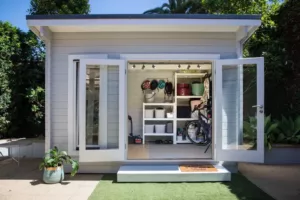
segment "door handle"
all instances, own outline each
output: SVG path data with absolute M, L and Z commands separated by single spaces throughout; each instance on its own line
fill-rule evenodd
M 263 105 L 253 105 L 252 108 L 257 108 L 257 107 L 261 109 L 263 108 Z

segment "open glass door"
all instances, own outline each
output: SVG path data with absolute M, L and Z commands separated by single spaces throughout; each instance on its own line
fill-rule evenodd
M 216 85 L 215 110 L 216 122 L 215 126 L 216 150 L 216 159 L 220 161 L 260 162 L 264 161 L 264 58 L 248 58 L 246 59 L 236 59 L 216 60 Z
M 121 161 L 125 159 L 124 155 L 125 145 L 124 139 L 125 131 L 125 122 L 127 122 L 127 118 L 125 118 L 125 109 L 127 105 L 124 91 L 126 86 L 123 83 L 125 79 L 125 61 L 121 60 L 103 59 L 80 59 L 79 78 L 79 99 L 78 103 L 79 147 L 79 162 Z

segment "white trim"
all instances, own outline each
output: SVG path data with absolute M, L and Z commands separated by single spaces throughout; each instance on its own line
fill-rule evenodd
M 41 26 L 39 32 L 39 33 L 40 38 L 47 38 L 47 40 L 51 40 L 52 38 L 52 33 L 50 29 L 46 26 Z
M 252 20 L 242 19 L 184 19 L 79 19 L 53 19 L 47 20 L 31 19 L 27 21 L 27 25 L 30 26 L 102 26 L 106 25 L 115 26 L 127 26 L 125 25 L 140 26 L 170 26 L 174 25 L 179 26 L 185 26 L 189 25 L 196 26 L 202 26 L 200 25 L 207 26 L 261 26 L 261 20 L 257 20 L 251 19 Z
M 120 58 L 122 59 L 126 59 L 128 61 L 142 61 L 153 60 L 157 61 L 164 60 L 185 60 L 194 61 L 205 60 L 210 61 L 216 59 L 220 59 L 220 54 L 120 54 Z
M 51 63 L 51 40 L 44 38 L 45 39 L 44 41 L 46 45 L 46 52 L 45 71 L 45 131 L 46 129 L 45 136 L 45 152 L 48 152 L 52 146 L 51 141 L 52 141 L 51 126 L 52 121 L 51 120 L 51 113 L 52 115 L 51 108 Z
M 122 157 L 121 157 L 123 162 L 127 159 L 127 155 L 125 155 L 126 150 L 125 145 L 127 146 L 127 143 L 124 142 L 127 141 L 128 131 L 127 125 L 128 123 L 127 103 L 127 76 L 126 69 L 127 65 L 125 60 L 119 60 L 119 149 L 121 153 Z
M 99 95 L 100 95 L 99 102 L 99 111 L 100 109 L 99 116 L 99 131 L 98 129 L 99 136 L 98 140 L 100 147 L 106 149 L 107 147 L 108 138 L 107 127 L 107 110 L 108 112 L 107 105 L 107 100 L 108 94 L 107 96 L 108 89 L 107 91 L 108 78 L 107 67 L 106 65 L 102 66 L 102 64 L 99 69 L 100 71 L 100 77 L 99 86 L 100 90 Z
M 243 26 L 241 27 L 240 27 L 236 33 L 236 41 L 240 41 L 247 36 L 248 32 L 248 27 L 247 26 Z
M 247 43 L 246 42 L 254 33 L 259 27 L 260 26 L 254 26 L 249 28 L 248 29 L 247 35 L 241 40 L 242 45 L 243 44 Z
M 124 72 L 125 68 L 125 60 L 101 59 L 81 59 L 80 62 L 80 74 L 79 81 L 80 79 L 79 92 L 80 96 L 79 97 L 79 133 L 80 137 L 79 146 L 79 162 L 96 162 L 119 161 L 124 161 L 124 154 L 125 146 L 124 139 L 126 131 L 125 130 L 125 119 L 127 121 L 127 117 L 125 118 L 125 105 L 127 105 L 127 101 L 124 101 L 124 95 L 125 97 L 124 89 L 120 85 L 119 90 L 119 133 L 118 149 L 105 149 L 101 148 L 100 150 L 86 150 L 86 104 L 83 102 L 86 102 L 86 65 L 100 65 L 102 70 L 103 65 L 112 65 L 119 65 L 119 80 L 122 84 L 124 82 L 125 74 Z M 107 102 L 107 89 L 100 88 L 102 99 L 101 97 L 99 105 L 104 106 L 101 102 L 102 100 Z M 100 107 L 101 113 L 100 120 L 100 124 L 104 124 L 106 120 L 107 114 L 107 108 L 103 110 Z M 101 126 L 101 132 L 106 131 L 105 133 L 107 134 L 107 123 L 103 130 Z M 105 74 L 100 72 L 100 80 Z M 107 83 L 100 83 L 107 87 Z M 103 81 L 107 81 L 107 77 Z
M 218 104 L 216 104 L 216 116 L 217 120 L 216 125 L 218 133 L 222 133 L 222 104 L 223 100 L 222 83 L 222 69 L 224 65 L 235 65 L 239 67 L 243 67 L 243 65 L 248 64 L 257 64 L 257 105 L 261 105 L 264 106 L 264 62 L 264 58 L 260 57 L 258 58 L 232 59 L 222 60 L 216 61 L 216 65 L 217 69 L 216 74 L 216 89 L 218 100 Z M 264 162 L 264 114 L 259 112 L 259 108 L 257 108 L 257 150 L 243 150 L 235 149 L 237 150 L 227 149 L 223 149 L 222 144 L 222 140 L 223 138 L 221 134 L 216 139 L 216 160 L 221 161 L 227 161 L 250 162 L 256 162 L 260 163 Z
M 107 54 L 70 54 L 72 55 L 68 55 L 68 153 L 71 155 L 79 155 L 79 152 L 75 150 L 77 145 L 76 142 L 76 114 L 75 112 L 77 108 L 76 107 L 76 68 L 74 68 L 73 61 L 76 60 L 91 58 L 99 58 L 104 59 L 108 57 Z
M 220 59 L 220 54 L 120 54 L 120 58 L 125 60 L 126 62 L 135 61 L 163 61 L 167 60 L 190 61 L 207 61 L 212 62 L 212 70 L 216 70 L 215 67 L 216 69 L 215 61 Z M 216 158 L 215 143 L 214 145 L 215 140 L 213 138 L 212 151 L 212 159 L 210 160 L 215 160 Z M 127 159 L 127 150 L 126 148 L 125 153 L 126 154 L 125 159 L 127 161 L 133 161 Z M 213 76 L 213 87 L 215 87 L 215 77 L 217 76 Z M 212 132 L 213 135 L 215 135 L 214 131 L 215 133 L 216 128 L 214 128 Z M 214 101 L 212 106 L 215 107 L 217 103 Z M 176 106 L 174 106 L 174 113 L 176 113 Z M 173 122 L 175 130 L 176 130 L 176 124 L 174 123 Z M 128 145 L 127 138 L 125 141 L 127 146 Z M 175 88 L 175 95 L 176 93 L 176 86 Z M 216 99 L 215 95 L 213 99 Z M 144 125 L 143 127 L 143 133 L 144 131 Z M 176 138 L 176 133 L 175 136 L 175 140 Z M 215 113 L 214 116 L 216 116 Z M 127 100 L 127 95 L 126 98 Z M 143 115 L 144 117 L 144 112 Z M 127 115 L 126 118 L 127 120 Z M 215 119 L 214 122 L 216 121 Z M 173 160 L 176 161 L 178 160 Z

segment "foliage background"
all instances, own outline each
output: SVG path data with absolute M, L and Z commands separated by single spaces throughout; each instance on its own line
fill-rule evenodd
M 300 0 L 243 0 L 169 0 L 167 3 L 144 12 L 150 14 L 160 13 L 164 14 L 181 13 L 187 14 L 194 13 L 227 14 L 260 14 L 262 19 L 262 25 L 256 32 L 247 42 L 244 49 L 244 57 L 254 57 L 265 56 L 265 107 L 266 115 L 272 114 L 272 118 L 280 119 L 281 115 L 294 117 L 300 113 Z M 33 137 L 44 134 L 44 70 L 45 48 L 42 42 L 31 32 L 24 32 L 6 22 L 0 22 L 0 137 Z M 31 0 L 28 11 L 29 14 L 88 14 L 90 10 L 89 0 Z
M 0 21 L 0 138 L 5 137 L 36 137 L 45 134 L 45 93 L 44 89 L 45 83 L 45 45 L 30 31 L 24 32 L 8 23 Z M 32 15 L 39 14 L 88 14 L 90 10 L 89 0 L 31 0 L 28 13 Z

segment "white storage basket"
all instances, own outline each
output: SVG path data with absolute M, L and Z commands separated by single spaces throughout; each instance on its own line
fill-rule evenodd
M 145 127 L 143 128 L 145 128 L 144 132 L 147 133 L 154 133 L 154 125 L 145 125 Z
M 163 125 L 155 125 L 155 133 L 166 133 L 166 125 L 165 124 Z
M 144 115 L 146 115 L 143 117 L 148 118 L 154 118 L 154 109 L 145 109 L 145 111 Z
M 155 109 L 155 118 L 165 118 L 165 109 Z

